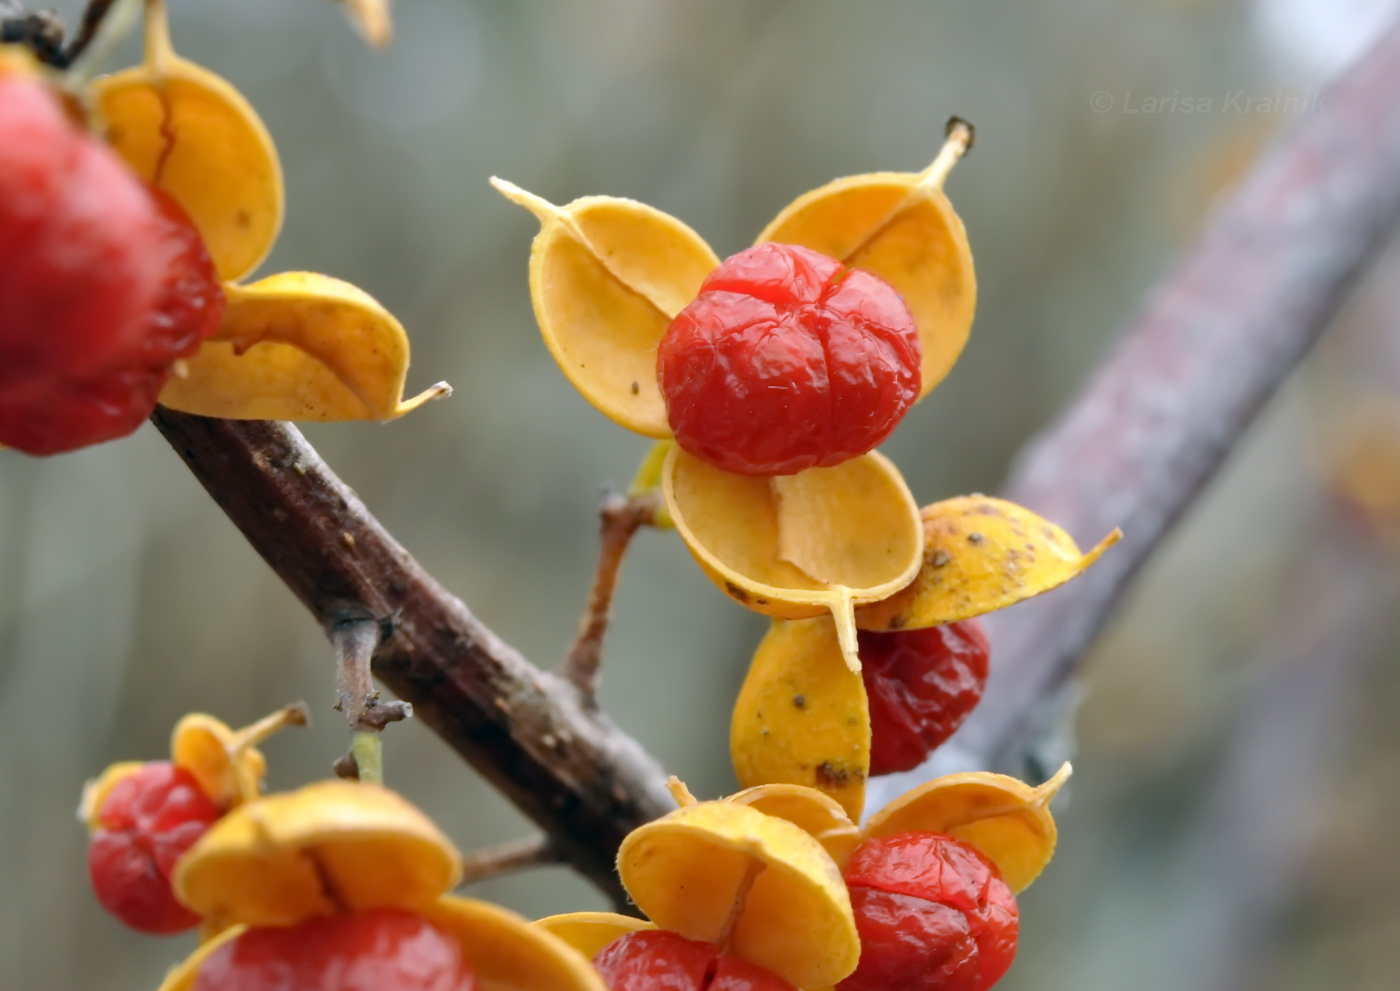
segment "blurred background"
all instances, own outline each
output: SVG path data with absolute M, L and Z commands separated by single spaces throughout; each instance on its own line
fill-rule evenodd
M 856 4 L 834 0 L 413 0 L 396 5 L 397 40 L 386 53 L 367 52 L 332 4 L 307 0 L 175 0 L 172 21 L 177 48 L 232 80 L 262 113 L 280 148 L 288 182 L 287 226 L 264 272 L 307 268 L 355 281 L 407 325 L 414 349 L 409 392 L 448 378 L 457 394 L 390 425 L 348 424 L 306 430 L 323 455 L 410 550 L 489 625 L 539 664 L 552 664 L 571 640 L 593 566 L 601 486 L 626 483 L 648 444 L 597 415 L 558 373 L 534 329 L 525 276 L 533 219 L 492 192 L 486 178 L 500 174 L 558 203 L 594 192 L 636 197 L 687 220 L 724 256 L 742 248 L 789 199 L 838 175 L 926 165 L 954 112 L 978 124 L 977 147 L 948 183 L 977 257 L 981 305 L 961 364 L 886 445 L 922 502 L 997 487 L 1017 449 L 1067 401 L 1232 181 L 1297 112 L 1327 112 L 1308 98 L 1400 8 L 1394 0 L 1066 0 L 1024 5 L 908 0 Z M 1074 787 L 1058 807 L 1062 850 L 1024 899 L 1021 956 L 1001 988 L 1393 990 L 1400 953 L 1400 685 L 1400 558 L 1389 530 L 1399 489 L 1400 253 L 1363 286 L 1336 329 L 1245 438 L 1224 473 L 1153 562 L 1085 666 Z M 0 878 L 0 984 L 30 989 L 150 989 L 193 942 L 136 937 L 102 914 L 87 889 L 84 832 L 73 816 L 82 782 L 116 759 L 164 757 L 170 728 L 183 712 L 206 709 L 238 725 L 295 698 L 310 701 L 318 723 L 268 744 L 274 788 L 324 776 L 346 743 L 322 632 L 230 524 L 150 426 L 128 440 L 45 461 L 0 455 Z M 643 533 L 624 570 L 604 674 L 603 704 L 699 796 L 729 792 L 727 713 L 763 624 L 710 587 L 673 534 Z M 387 776 L 469 850 L 532 830 L 423 727 L 409 723 L 387 733 Z M 602 907 L 600 896 L 563 868 L 547 868 L 470 889 L 529 915 Z M 57 5 L 72 24 L 81 4 Z

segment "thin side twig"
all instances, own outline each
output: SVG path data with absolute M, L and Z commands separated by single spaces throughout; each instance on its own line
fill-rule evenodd
M 654 521 L 659 499 L 654 490 L 629 496 L 613 492 L 607 495 L 600 510 L 601 536 L 599 556 L 586 607 L 581 618 L 578 633 L 560 668 L 560 674 L 578 689 L 586 703 L 593 704 L 598 684 L 603 642 L 611 616 L 611 606 L 622 562 L 632 539 L 640 528 Z
M 1400 217 L 1400 28 L 1400 22 L 1321 96 L 1318 112 L 1301 118 L 1272 148 L 1220 212 L 1174 273 L 1161 283 L 1113 353 L 1066 412 L 1023 453 L 1005 487 L 1006 496 L 1059 522 L 1082 541 L 1093 542 L 1118 525 L 1126 537 L 1081 578 L 1039 599 L 987 618 L 996 661 L 984 701 L 934 765 L 995 767 L 1031 777 L 1045 772 L 1032 758 L 1040 734 L 1062 717 L 1055 700 L 1138 571 L 1215 473 L 1261 408 L 1322 334 L 1359 278 L 1372 268 Z
M 462 877 L 458 887 L 463 887 L 518 871 L 530 867 L 557 863 L 563 859 L 557 844 L 549 837 L 541 834 L 503 843 L 476 851 L 463 858 Z

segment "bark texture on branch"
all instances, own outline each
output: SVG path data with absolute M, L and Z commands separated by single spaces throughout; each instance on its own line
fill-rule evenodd
M 383 528 L 293 426 L 281 423 L 208 419 L 157 408 L 153 421 L 231 520 L 329 632 L 349 617 L 394 618 L 394 632 L 374 655 L 373 673 L 413 708 L 415 717 L 425 722 L 549 835 L 560 855 L 619 901 L 622 897 L 612 860 L 625 833 L 673 808 L 660 766 L 563 679 L 535 668 L 473 616 L 464 604 L 441 587 Z
M 1144 562 L 1214 474 L 1250 422 L 1331 321 L 1354 284 L 1379 256 L 1400 218 L 1400 28 L 1399 23 L 1323 94 L 1318 111 L 1301 118 L 1276 144 L 1219 213 L 1176 271 L 1160 284 L 1117 348 L 1066 412 L 1022 453 L 1004 490 L 1007 497 L 1037 510 L 1090 544 L 1118 525 L 1126 537 L 1082 577 L 1050 595 L 987 619 L 994 647 L 993 678 L 983 702 L 952 742 L 951 759 L 1020 774 L 1039 770 L 1027 762 L 1038 734 L 1059 718 L 1054 704 L 1079 660 Z

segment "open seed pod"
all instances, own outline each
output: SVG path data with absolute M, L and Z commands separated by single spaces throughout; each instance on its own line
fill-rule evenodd
M 916 578 L 899 592 L 857 611 L 857 624 L 863 629 L 882 631 L 923 628 L 979 616 L 1051 590 L 1082 572 L 1122 535 L 1116 529 L 1084 555 L 1071 537 L 1062 529 L 1027 509 L 1007 501 L 978 494 L 933 503 L 923 509 L 923 563 Z
M 747 788 L 726 798 L 729 802 L 750 806 L 765 814 L 791 822 L 816 839 L 831 856 L 839 868 L 843 868 L 850 855 L 861 840 L 859 829 L 840 804 L 827 794 L 812 788 L 794 784 L 772 783 Z
M 802 618 L 831 613 L 847 665 L 859 671 L 853 606 L 886 599 L 909 583 L 920 567 L 923 536 L 917 506 L 896 466 L 875 451 L 830 468 L 814 468 L 793 475 L 770 478 L 741 476 L 720 470 L 676 447 L 663 466 L 663 493 L 671 520 L 705 573 L 734 600 L 760 613 L 786 618 Z
M 178 723 L 172 735 L 171 753 L 173 762 L 189 770 L 199 782 L 203 791 L 221 807 L 227 807 L 238 801 L 240 797 L 256 795 L 266 774 L 266 761 L 260 751 L 250 745 L 244 746 L 234 730 L 217 718 L 203 713 L 185 715 Z
M 417 809 L 396 794 L 376 785 L 332 779 L 244 804 L 215 824 L 178 862 L 172 880 L 176 897 L 198 915 L 219 924 L 290 925 L 314 916 L 375 907 L 421 908 L 454 887 L 461 874 L 460 856 L 448 839 Z
M 860 673 L 851 670 L 844 661 L 835 626 L 828 616 L 802 620 L 776 620 L 757 648 L 734 707 L 730 735 L 731 756 L 738 780 L 746 787 L 783 783 L 814 788 L 838 802 L 848 820 L 860 821 L 870 763 L 871 729 L 866 691 Z
M 550 916 L 534 921 L 532 925 L 551 933 L 591 960 L 604 948 L 619 938 L 632 932 L 657 928 L 654 923 L 636 917 L 607 912 L 576 912 Z
M 703 239 L 679 220 L 637 201 L 602 196 L 584 197 L 559 208 L 505 180 L 491 180 L 504 196 L 534 213 L 542 226 L 531 247 L 530 288 L 537 321 L 547 346 L 564 373 L 592 405 L 623 427 L 657 439 L 671 436 L 664 401 L 657 382 L 656 349 L 672 318 L 695 297 L 704 278 L 720 262 Z
M 266 760 L 256 745 L 287 726 L 305 726 L 309 719 L 306 705 L 299 703 L 287 706 L 236 731 L 217 718 L 203 713 L 187 714 L 177 723 L 172 735 L 171 749 L 172 761 L 192 773 L 205 793 L 222 809 L 228 809 L 243 801 L 251 801 L 259 795 L 266 773 Z
M 1058 831 L 1048 805 L 1072 772 L 1068 762 L 1052 778 L 1035 788 L 1012 777 L 984 772 L 973 772 L 939 777 L 904 794 L 871 816 L 861 833 L 865 839 L 909 831 L 926 831 L 949 835 L 974 846 L 997 865 L 1009 887 L 1018 894 L 1037 878 L 1054 854 Z
M 970 142 L 970 132 L 960 121 L 950 129 L 950 139 L 934 162 L 921 173 L 876 173 L 843 178 L 801 196 L 778 214 L 756 239 L 807 247 L 878 275 L 900 292 L 915 318 L 922 346 L 922 396 L 938 384 L 952 367 L 967 341 L 975 310 L 976 288 L 971 252 L 963 225 L 941 188 L 948 172 Z
M 409 361 L 409 341 L 401 324 L 371 296 L 351 284 L 320 274 L 294 272 L 277 274 L 248 285 L 225 285 L 228 304 L 219 330 L 169 380 L 159 396 L 162 405 L 185 412 L 214 417 L 303 421 L 386 420 L 403 415 L 428 401 L 451 393 L 443 382 L 406 401 L 401 399 Z
M 422 915 L 456 938 L 461 944 L 463 956 L 472 966 L 478 991 L 607 991 L 587 959 L 560 938 L 510 912 L 487 903 L 446 896 L 419 909 Z M 215 951 L 247 930 L 246 926 L 233 926 L 204 943 L 168 975 L 158 991 L 192 991 L 201 964 Z
M 619 849 L 618 868 L 622 882 L 640 909 L 658 926 L 689 938 L 727 946 L 728 952 L 772 971 L 799 988 L 831 985 L 854 971 L 859 955 L 859 944 L 848 894 L 836 865 L 817 840 L 792 823 L 750 807 L 722 800 L 687 805 L 628 834 Z
M 95 81 L 94 92 L 110 143 L 139 176 L 170 193 L 182 206 L 204 239 L 221 280 L 237 280 L 252 271 L 270 251 L 282 223 L 284 194 L 282 172 L 274 144 L 258 115 L 234 87 L 213 73 L 176 55 L 171 45 L 164 2 L 155 0 L 146 4 L 144 64 Z

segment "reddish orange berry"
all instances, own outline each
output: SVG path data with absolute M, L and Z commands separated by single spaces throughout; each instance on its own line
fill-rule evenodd
M 790 984 L 771 972 L 754 964 L 719 952 L 714 944 L 687 939 L 673 932 L 662 930 L 643 930 L 630 933 L 616 940 L 598 953 L 594 962 L 610 991 L 795 991 Z
M 169 881 L 176 862 L 219 817 L 220 811 L 189 771 L 168 762 L 151 762 L 116 782 L 102 803 L 98 813 L 100 828 L 91 836 L 88 859 L 90 880 L 100 905 L 130 927 L 151 934 L 171 934 L 194 927 L 200 919 L 175 899 Z
M 72 124 L 50 88 L 37 77 L 21 71 L 0 71 L 0 236 L 0 397 L 12 402 L 25 402 L 54 379 L 70 380 L 96 374 L 141 338 L 166 274 L 166 259 L 160 250 L 161 224 L 148 192 L 112 150 Z
M 201 964 L 192 991 L 469 991 L 474 991 L 477 982 L 457 940 L 419 915 L 399 909 L 374 909 L 343 915 L 316 918 L 286 928 L 260 927 L 250 929 L 213 951 Z
M 145 311 L 140 335 L 111 358 L 107 366 L 91 374 L 61 374 L 25 401 L 7 400 L 0 391 L 0 443 L 37 455 L 58 453 L 131 434 L 152 413 L 175 360 L 189 355 L 218 328 L 226 301 L 212 261 L 200 236 L 179 204 L 163 191 L 151 186 L 146 192 L 158 224 L 158 234 L 145 249 L 164 275 L 159 294 Z
M 859 632 L 858 651 L 862 664 L 862 676 L 868 697 L 871 726 L 871 775 L 913 769 L 956 731 L 980 700 L 987 680 L 990 645 L 978 619 L 970 619 L 941 626 L 887 633 Z
M 908 832 L 869 840 L 857 848 L 844 870 L 861 939 L 861 957 L 856 971 L 837 985 L 838 991 L 884 991 L 896 987 L 908 991 L 985 991 L 1004 975 L 1014 958 L 1019 926 L 1016 899 L 993 863 L 972 846 L 940 833 Z
M 913 317 L 897 291 L 880 278 L 803 247 L 766 242 L 730 257 L 706 278 L 696 299 L 673 319 L 658 349 L 658 374 L 671 428 L 680 446 L 693 455 L 730 472 L 748 475 L 792 474 L 812 467 L 832 466 L 870 451 L 887 437 L 919 395 L 921 347 Z

